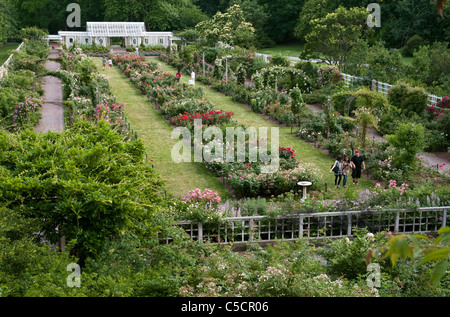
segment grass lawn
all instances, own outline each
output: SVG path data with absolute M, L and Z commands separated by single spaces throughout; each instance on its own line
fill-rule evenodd
M 333 198 L 338 198 L 343 197 L 345 191 L 342 187 L 337 189 L 334 188 L 334 174 L 329 172 L 334 160 L 309 144 L 290 134 L 290 127 L 283 127 L 279 129 L 280 138 L 279 142 L 281 146 L 294 148 L 299 161 L 310 162 L 314 162 L 320 169 L 324 176 L 323 182 L 321 190 L 324 191 L 324 183 L 327 182 L 328 186 L 328 194 Z M 234 120 L 244 124 L 249 127 L 267 127 L 270 132 L 270 127 L 276 127 L 277 125 L 269 121 L 262 116 L 254 112 L 248 108 L 240 104 L 235 102 L 228 96 L 226 96 L 208 87 L 197 81 L 196 85 L 203 88 L 205 93 L 205 97 L 216 105 L 217 110 L 218 109 L 235 113 Z M 374 185 L 370 180 L 362 179 L 357 189 L 372 189 Z M 161 68 L 167 72 L 175 73 L 176 69 L 166 64 L 161 62 Z M 188 83 L 188 76 L 182 75 L 182 82 Z M 349 177 L 347 182 L 351 182 L 351 177 Z M 354 186 L 350 184 L 350 187 Z
M 6 44 L 0 47 L 0 66 L 7 60 L 12 53 L 11 51 L 16 49 L 19 45 L 20 44 Z
M 220 181 L 207 170 L 203 163 L 182 163 L 178 164 L 174 162 L 171 157 L 171 152 L 172 146 L 179 140 L 171 140 L 171 134 L 173 129 L 169 124 L 154 108 L 149 102 L 145 96 L 141 95 L 137 88 L 133 86 L 129 79 L 122 74 L 119 69 L 115 67 L 111 70 L 102 71 L 101 58 L 92 58 L 101 73 L 106 75 L 109 81 L 112 93 L 117 97 L 119 102 L 126 102 L 125 113 L 127 119 L 134 131 L 138 133 L 138 137 L 142 139 L 146 148 L 149 160 L 153 160 L 154 166 L 166 183 L 167 192 L 174 194 L 185 194 L 190 190 L 197 188 L 203 190 L 207 188 L 217 192 L 223 198 L 230 197 L 229 193 Z
M 412 65 L 412 63 L 414 59 L 414 57 L 403 57 L 403 62 L 407 65 Z
M 274 47 L 270 48 L 266 48 L 258 49 L 257 52 L 260 53 L 273 55 L 278 54 L 280 54 L 284 56 L 289 56 L 298 57 L 303 50 L 305 45 L 301 44 L 288 44 L 286 45 L 278 45 Z

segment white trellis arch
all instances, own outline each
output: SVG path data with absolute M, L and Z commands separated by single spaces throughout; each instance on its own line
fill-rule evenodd
M 147 32 L 146 30 L 145 23 L 141 22 L 87 22 L 86 32 L 60 31 L 58 33 L 64 43 L 68 48 L 76 44 L 92 44 L 94 43 L 101 46 L 109 46 L 111 42 L 110 38 L 119 37 L 123 37 L 125 40 L 125 46 L 139 46 L 143 44 L 146 46 L 161 45 L 165 47 L 172 45 L 173 36 L 172 32 Z

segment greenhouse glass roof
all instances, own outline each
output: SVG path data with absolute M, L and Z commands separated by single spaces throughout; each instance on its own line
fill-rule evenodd
M 145 23 L 141 22 L 87 22 L 87 32 L 90 36 L 99 37 L 105 36 L 108 37 L 119 37 L 138 36 L 142 36 L 146 31 Z

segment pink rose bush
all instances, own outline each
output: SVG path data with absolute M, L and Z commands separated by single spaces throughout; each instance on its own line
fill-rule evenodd
M 205 189 L 203 192 L 199 189 L 197 188 L 195 189 L 190 191 L 183 197 L 183 201 L 191 203 L 192 202 L 196 202 L 215 203 L 220 203 L 221 199 L 218 193 L 215 192 L 209 189 Z

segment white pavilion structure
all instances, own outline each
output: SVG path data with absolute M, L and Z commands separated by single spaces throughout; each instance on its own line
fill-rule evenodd
M 86 32 L 70 31 L 59 31 L 58 34 L 63 44 L 70 47 L 76 44 L 79 45 L 91 45 L 94 43 L 97 45 L 106 47 L 111 46 L 111 38 L 118 37 L 124 38 L 126 47 L 133 47 L 142 45 L 149 46 L 160 45 L 167 47 L 172 45 L 173 36 L 173 32 L 146 32 L 145 22 L 87 22 Z

